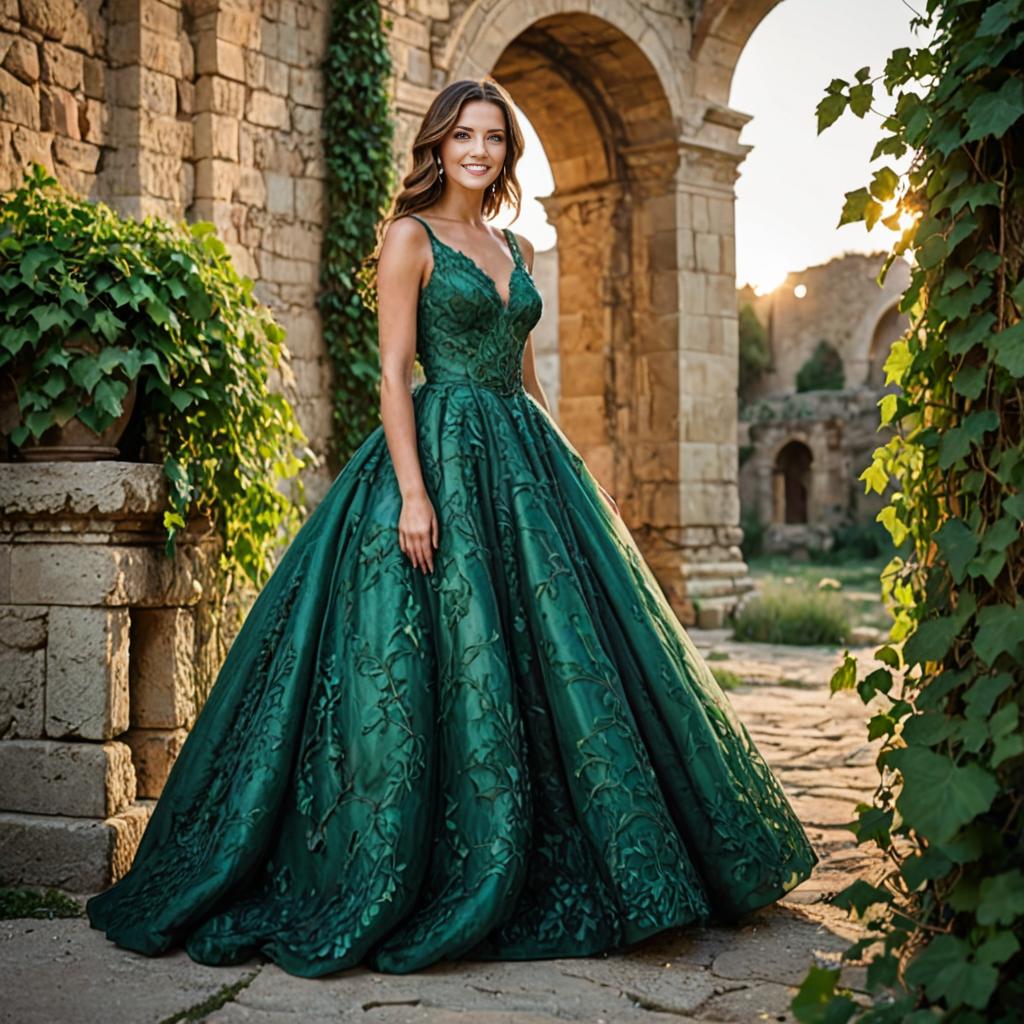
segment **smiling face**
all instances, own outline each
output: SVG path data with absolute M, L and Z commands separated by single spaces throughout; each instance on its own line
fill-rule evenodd
M 498 104 L 485 100 L 471 100 L 463 105 L 455 124 L 443 140 L 439 148 L 446 181 L 455 182 L 469 190 L 479 191 L 488 188 L 500 175 L 505 159 L 508 142 L 503 109 Z

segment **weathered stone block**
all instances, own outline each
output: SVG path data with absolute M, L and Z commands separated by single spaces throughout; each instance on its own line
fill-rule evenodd
M 2 63 L 4 69 L 23 83 L 30 85 L 38 81 L 40 74 L 40 65 L 37 45 L 33 42 L 22 37 L 14 36 L 12 40 Z
M 71 91 L 75 91 L 83 86 L 84 77 L 84 63 L 82 54 L 56 43 L 48 42 L 43 43 L 41 74 L 43 82 L 56 85 Z
M 195 198 L 230 200 L 233 194 L 239 178 L 239 166 L 233 162 L 210 158 L 203 158 L 196 161 L 195 178 Z
M 203 112 L 196 117 L 194 123 L 194 151 L 197 159 L 210 158 L 222 159 L 237 162 L 238 158 L 238 143 L 239 125 L 237 119 L 210 112 Z
M 267 251 L 261 250 L 256 254 L 261 277 L 270 282 L 289 284 L 300 284 L 317 281 L 319 272 L 317 263 L 304 260 L 284 258 Z
M 295 186 L 294 179 L 289 175 L 284 175 L 269 171 L 264 174 L 266 189 L 266 201 L 268 213 L 293 217 L 295 213 Z
M 36 30 L 51 39 L 60 39 L 73 12 L 73 0 L 21 0 L 20 6 L 23 25 Z
M 62 136 L 56 136 L 54 140 L 54 157 L 60 162 L 75 170 L 91 173 L 95 173 L 98 164 L 100 153 L 100 148 L 92 144 L 72 139 Z
M 234 195 L 238 202 L 251 206 L 263 207 L 266 202 L 266 188 L 263 176 L 258 170 L 243 166 L 239 172 L 239 180 Z
M 262 88 L 268 92 L 281 97 L 287 96 L 289 88 L 289 66 L 281 61 L 270 58 L 266 58 L 264 63 Z
M 195 716 L 195 634 L 193 613 L 188 609 L 138 609 L 132 613 L 130 680 L 130 723 L 135 727 L 163 729 L 192 726 Z
M 243 50 L 238 45 L 224 41 L 208 35 L 204 35 L 199 38 L 195 56 L 196 71 L 201 75 L 217 75 L 240 82 L 245 82 L 245 66 Z
M 178 78 L 183 75 L 181 42 L 176 34 L 170 35 L 142 28 L 140 32 L 140 63 L 145 67 Z
M 81 137 L 79 121 L 79 109 L 75 98 L 68 92 L 58 87 L 43 87 L 40 96 L 40 114 L 39 123 L 43 131 L 50 131 L 77 139 Z
M 50 609 L 47 652 L 46 734 L 53 738 L 73 736 L 89 739 L 108 739 L 124 731 L 129 726 L 129 617 L 127 609 L 89 608 L 56 606 Z
M 10 740 L 0 744 L 0 810 L 73 817 L 104 818 L 120 812 L 132 803 L 136 796 L 136 778 L 131 749 L 124 742 L 90 743 L 80 742 L 64 743 L 47 740 Z
M 0 739 L 19 737 L 42 737 L 44 730 L 46 634 L 47 608 L 35 606 L 0 606 L 0 709 Z
M 169 558 L 153 548 L 108 545 L 31 543 L 13 545 L 11 552 L 11 604 L 53 604 L 73 602 L 79 606 L 144 606 L 193 603 L 199 596 L 199 590 L 193 587 L 187 566 Z
M 231 116 L 240 119 L 244 113 L 245 95 L 245 86 L 239 82 L 232 81 L 217 75 L 209 74 L 201 77 L 196 86 L 196 95 L 195 102 L 197 111 L 210 111 Z
M 322 180 L 308 178 L 300 178 L 295 181 L 295 199 L 298 216 L 302 221 L 320 224 L 323 220 L 323 201 L 324 189 Z
M 36 130 L 40 129 L 40 101 L 35 88 L 20 81 L 7 71 L 0 68 L 0 115 L 4 120 Z
M 139 801 L 115 816 L 105 819 L 86 819 L 16 813 L 0 813 L 0 884 L 54 886 L 74 893 L 90 893 L 102 890 L 127 873 L 152 813 L 153 801 Z
M 311 107 L 322 107 L 324 102 L 322 73 L 317 69 L 290 68 L 290 85 L 289 94 L 296 103 Z
M 130 747 L 137 780 L 138 796 L 157 798 L 162 791 L 167 778 L 188 735 L 188 730 L 184 728 L 165 730 L 133 728 L 124 734 L 124 740 Z
M 266 234 L 264 246 L 278 255 L 313 262 L 319 261 L 321 246 L 321 234 L 319 230 L 309 228 L 294 223 L 284 225 Z
M 282 96 L 276 96 L 268 92 L 256 90 L 250 95 L 246 115 L 249 121 L 260 126 L 287 129 L 290 124 L 287 102 Z

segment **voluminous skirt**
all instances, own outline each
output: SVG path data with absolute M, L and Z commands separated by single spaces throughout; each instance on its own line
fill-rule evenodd
M 382 427 L 369 434 L 295 538 L 252 607 L 165 784 L 128 874 L 86 904 L 91 924 L 124 947 L 152 956 L 178 944 L 204 964 L 235 964 L 259 952 L 292 974 L 315 977 L 360 964 L 399 974 L 445 959 L 525 959 L 588 955 L 620 948 L 666 928 L 734 918 L 774 901 L 808 875 L 817 858 L 774 777 L 668 604 L 621 522 L 607 506 L 578 454 L 529 395 L 502 396 L 480 386 L 427 384 L 413 392 L 421 463 L 441 529 L 432 575 L 413 568 L 397 542 L 401 500 Z

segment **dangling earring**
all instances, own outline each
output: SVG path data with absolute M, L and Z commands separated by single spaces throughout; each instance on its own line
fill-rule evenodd
M 496 190 L 496 182 L 493 182 L 490 188 L 492 195 L 495 194 Z
M 444 171 L 441 159 L 438 156 L 437 162 L 439 178 L 443 179 Z

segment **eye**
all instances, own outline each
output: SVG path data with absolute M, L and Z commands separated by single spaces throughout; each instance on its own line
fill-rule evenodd
M 457 130 L 453 137 L 457 139 L 468 136 L 468 133 L 462 130 Z M 501 133 L 493 133 L 488 137 L 499 142 L 503 141 Z

